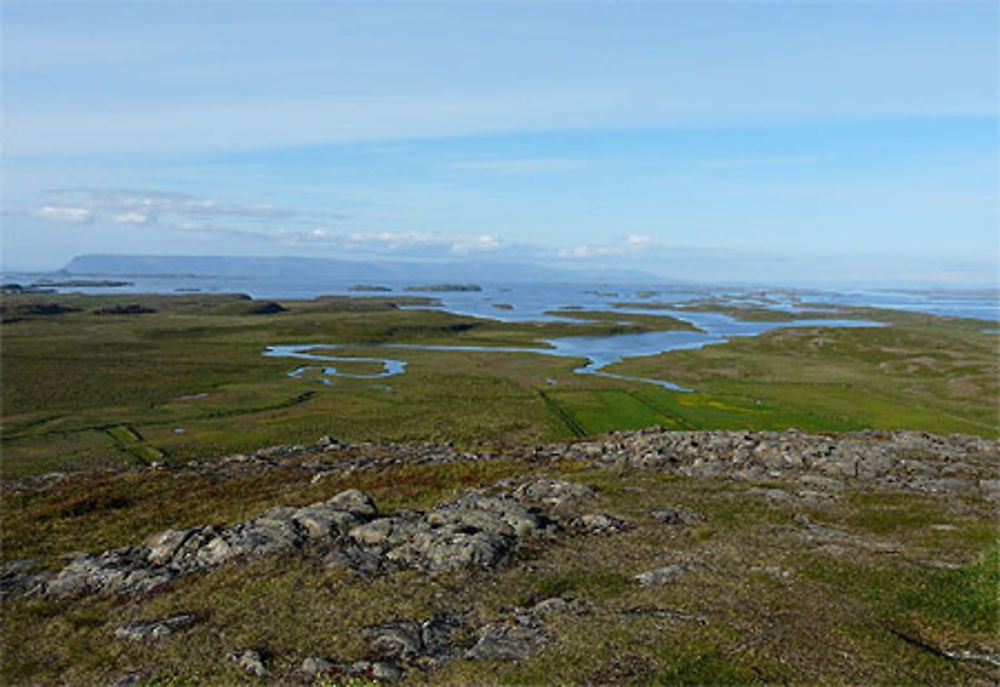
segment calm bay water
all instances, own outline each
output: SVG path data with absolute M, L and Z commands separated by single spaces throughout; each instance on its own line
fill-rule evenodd
M 893 290 L 855 290 L 847 291 L 752 288 L 683 284 L 653 285 L 554 283 L 482 284 L 482 291 L 408 292 L 402 284 L 385 284 L 389 292 L 368 293 L 350 291 L 351 284 L 336 280 L 257 279 L 248 277 L 182 276 L 158 277 L 127 277 L 133 283 L 124 287 L 66 287 L 57 290 L 90 293 L 245 293 L 257 299 L 309 299 L 323 295 L 349 295 L 358 297 L 427 296 L 436 300 L 435 305 L 406 307 L 444 310 L 449 312 L 504 321 L 578 321 L 558 312 L 562 310 L 596 310 L 669 315 L 696 325 L 701 331 L 652 332 L 601 337 L 567 337 L 546 341 L 547 348 L 517 348 L 385 345 L 376 348 L 417 349 L 447 351 L 485 351 L 500 355 L 507 353 L 532 353 L 587 359 L 575 372 L 650 383 L 678 391 L 688 390 L 667 380 L 624 377 L 606 372 L 605 368 L 628 358 L 654 355 L 671 350 L 698 348 L 743 336 L 755 336 L 777 328 L 803 326 L 848 327 L 883 326 L 875 321 L 802 318 L 786 322 L 744 322 L 722 313 L 683 310 L 684 304 L 708 300 L 723 305 L 773 309 L 785 313 L 814 311 L 825 306 L 869 306 L 985 320 L 984 330 L 994 329 L 1000 318 L 1000 297 L 995 291 Z M 342 357 L 315 350 L 339 348 L 337 341 L 329 344 L 299 344 L 269 346 L 264 355 L 292 358 L 306 363 L 288 373 L 295 377 L 316 369 L 322 381 L 331 384 L 334 378 L 379 379 L 405 373 L 406 362 L 390 357 Z M 337 362 L 366 362 L 382 365 L 381 373 L 351 374 L 336 369 Z M 29 284 L 42 275 L 7 273 L 3 281 Z M 121 279 L 120 275 L 87 275 L 87 279 Z

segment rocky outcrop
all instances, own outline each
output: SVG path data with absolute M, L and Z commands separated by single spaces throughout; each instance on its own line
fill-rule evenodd
M 546 621 L 550 616 L 561 613 L 581 614 L 588 609 L 584 603 L 577 601 L 570 601 L 560 598 L 552 598 L 541 601 L 530 607 L 520 607 L 512 609 L 502 617 L 479 628 L 476 643 L 464 653 L 466 658 L 475 659 L 521 660 L 538 650 L 551 639 L 546 629 Z
M 367 645 L 365 659 L 346 663 L 332 658 L 311 657 L 303 661 L 299 672 L 310 678 L 324 677 L 337 678 L 357 677 L 384 680 L 398 679 L 413 669 L 430 670 L 456 659 L 517 661 L 526 658 L 552 640 L 547 625 L 557 615 L 580 615 L 590 610 L 585 602 L 554 597 L 529 606 L 511 608 L 499 616 L 477 625 L 468 614 L 461 616 L 438 616 L 423 620 L 405 619 L 370 626 L 361 629 Z
M 928 493 L 949 493 L 1000 500 L 1000 442 L 971 436 L 939 436 L 918 432 L 863 432 L 828 435 L 809 434 L 793 430 L 781 432 L 752 432 L 718 431 L 672 432 L 658 427 L 639 431 L 614 433 L 598 439 L 571 444 L 557 452 L 561 457 L 595 461 L 627 468 L 650 468 L 688 477 L 721 477 L 745 481 L 766 481 L 778 478 L 796 478 L 807 489 L 833 490 L 857 481 Z
M 620 432 L 572 443 L 494 448 L 482 451 L 458 451 L 451 444 L 341 443 L 328 435 L 311 444 L 279 445 L 170 468 L 159 464 L 144 469 L 191 471 L 226 476 L 297 468 L 317 483 L 328 476 L 344 476 L 355 472 L 390 469 L 402 465 L 433 465 L 465 461 L 519 461 L 543 466 L 554 461 L 571 460 L 626 469 L 648 468 L 682 476 L 723 478 L 752 482 L 791 477 L 814 496 L 842 489 L 849 484 L 862 482 L 927 493 L 952 493 L 1000 501 L 1000 441 L 960 435 L 941 436 L 909 431 L 885 432 L 871 431 L 837 434 L 809 434 L 795 430 L 776 432 L 720 431 L 675 432 L 657 427 L 636 431 Z M 61 472 L 5 484 L 31 488 L 65 478 Z
M 961 435 L 942 436 L 910 431 L 883 432 L 871 431 L 836 434 L 810 434 L 795 430 L 775 432 L 737 431 L 672 431 L 657 427 L 643 430 L 620 432 L 578 442 L 510 448 L 483 452 L 458 452 L 451 445 L 341 444 L 327 437 L 312 445 L 280 446 L 222 459 L 222 466 L 267 469 L 305 455 L 312 457 L 298 464 L 319 479 L 324 475 L 385 468 L 403 464 L 437 464 L 469 460 L 518 460 L 540 464 L 567 459 L 628 469 L 646 468 L 689 477 L 718 477 L 749 482 L 793 478 L 808 492 L 829 493 L 860 482 L 925 493 L 952 493 L 1000 501 L 1000 441 Z M 336 459 L 317 457 L 335 451 Z
M 248 521 L 229 526 L 211 525 L 161 532 L 140 545 L 91 554 L 79 554 L 50 580 L 37 584 L 45 595 L 60 596 L 94 593 L 147 593 L 182 575 L 213 568 L 231 560 L 293 550 L 315 551 L 324 555 L 329 564 L 346 566 L 365 574 L 408 568 L 430 573 L 466 567 L 492 568 L 506 559 L 525 539 L 553 532 L 558 526 L 554 506 L 594 493 L 586 486 L 543 478 L 503 482 L 490 494 L 473 491 L 425 512 L 406 512 L 380 517 L 372 498 L 357 489 L 347 490 L 326 501 L 298 508 L 277 506 Z M 594 527 L 609 527 L 619 522 L 604 516 Z
M 503 562 L 528 538 L 548 535 L 561 528 L 577 534 L 613 534 L 631 525 L 608 513 L 569 513 L 563 504 L 593 495 L 593 489 L 581 484 L 536 477 L 503 480 L 491 490 L 470 492 L 425 512 L 399 512 L 380 517 L 370 497 L 354 489 L 326 501 L 299 508 L 277 506 L 246 522 L 165 531 L 136 546 L 74 556 L 60 572 L 46 577 L 32 570 L 30 562 L 16 562 L 0 568 L 0 595 L 38 591 L 51 595 L 149 592 L 181 575 L 212 568 L 238 558 L 294 550 L 314 552 L 330 564 L 346 566 L 364 575 L 405 568 L 431 573 L 462 567 L 490 568 Z M 314 445 L 269 447 L 248 455 L 232 456 L 216 464 L 181 468 L 225 471 L 299 469 L 316 480 L 329 473 L 348 474 L 356 470 L 377 470 L 407 464 L 506 459 L 538 464 L 567 459 L 620 469 L 651 469 L 682 476 L 783 483 L 780 489 L 770 485 L 751 488 L 770 501 L 817 503 L 855 483 L 868 483 L 904 490 L 1000 500 L 1000 442 L 965 436 L 943 437 L 913 432 L 865 432 L 835 436 L 787 432 L 673 432 L 655 428 L 567 444 L 516 448 L 480 453 L 459 452 L 448 446 L 367 444 L 348 446 L 326 436 Z M 667 526 L 691 527 L 701 521 L 700 514 L 666 505 L 648 514 Z M 812 537 L 830 536 L 807 528 Z

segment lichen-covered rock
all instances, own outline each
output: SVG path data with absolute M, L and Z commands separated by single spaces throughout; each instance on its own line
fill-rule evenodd
M 353 527 L 364 521 L 365 517 L 358 513 L 344 510 L 338 510 L 328 502 L 321 504 L 316 504 L 300 508 L 294 511 L 292 518 L 295 523 L 301 527 L 306 537 L 313 539 L 323 539 L 343 536 Z
M 466 654 L 467 658 L 475 659 L 522 660 L 542 646 L 546 640 L 545 632 L 538 620 L 531 616 L 522 616 L 514 615 L 509 619 L 505 619 L 488 625 L 482 628 L 478 641 Z
M 244 649 L 233 652 L 230 656 L 230 660 L 247 673 L 259 677 L 265 676 L 267 672 L 263 656 L 257 650 L 251 649 Z
M 348 536 L 358 545 L 377 550 L 385 561 L 397 567 L 407 567 L 436 572 L 464 567 L 492 567 L 502 560 L 526 537 L 546 528 L 547 520 L 521 503 L 507 498 L 470 493 L 436 507 L 426 514 L 409 512 L 376 519 L 351 529 Z
M 44 572 L 39 571 L 37 561 L 29 559 L 15 560 L 0 564 L 0 600 L 12 595 L 33 592 L 40 588 L 44 588 L 46 576 Z
M 663 470 L 670 473 L 698 477 L 717 476 L 756 481 L 792 475 L 808 475 L 827 480 L 823 490 L 843 488 L 845 481 L 858 480 L 916 491 L 934 493 L 958 493 L 995 499 L 990 483 L 998 478 L 1000 462 L 1000 441 L 957 435 L 944 437 L 909 431 L 844 433 L 836 436 L 807 434 L 793 430 L 777 432 L 702 431 L 676 432 L 656 427 L 644 430 L 616 432 L 600 440 L 601 451 L 592 442 L 581 448 L 571 446 L 562 451 L 563 456 Z
M 107 551 L 101 554 L 84 554 L 76 557 L 47 583 L 45 590 L 47 594 L 58 596 L 94 593 L 106 591 L 119 592 L 144 592 L 149 591 L 169 581 L 174 575 L 168 570 L 149 566 L 146 558 L 147 550 L 141 547 L 135 547 Z
M 367 494 L 357 489 L 351 489 L 341 492 L 323 504 L 334 510 L 339 510 L 351 513 L 363 519 L 373 517 L 377 515 L 377 508 L 372 498 Z
M 423 621 L 403 620 L 366 627 L 362 631 L 368 643 L 370 656 L 377 659 L 416 664 L 425 667 L 455 658 L 459 654 L 454 638 L 455 631 L 460 625 L 460 619 L 449 617 L 435 617 Z
M 650 517 L 664 525 L 675 526 L 690 526 L 698 524 L 704 521 L 704 517 L 699 514 L 684 508 L 676 507 L 663 507 L 649 513 Z
M 368 641 L 370 651 L 375 655 L 385 658 L 397 659 L 414 657 L 422 653 L 424 649 L 420 624 L 414 621 L 405 620 L 363 628 L 363 633 Z
M 325 502 L 302 508 L 275 507 L 248 521 L 228 527 L 217 525 L 202 526 L 181 530 L 168 530 L 151 537 L 141 546 L 111 550 L 100 554 L 80 554 L 45 584 L 45 593 L 52 595 L 69 595 L 105 592 L 148 592 L 180 575 L 215 567 L 236 558 L 261 555 L 303 547 L 317 542 L 331 544 L 343 535 L 350 526 L 363 521 L 376 511 L 370 497 L 357 490 L 348 490 Z
M 137 642 L 157 641 L 165 638 L 178 630 L 194 623 L 197 619 L 194 614 L 182 614 L 173 617 L 151 621 L 133 623 L 117 628 L 114 632 L 115 637 L 124 641 Z
M 350 663 L 338 663 L 330 659 L 315 657 L 309 657 L 304 660 L 300 668 L 300 672 L 309 677 L 327 676 L 337 678 L 358 678 L 370 680 L 394 681 L 400 679 L 403 675 L 402 670 L 392 664 L 380 661 L 358 661 Z
M 656 586 L 665 584 L 674 581 L 688 572 L 687 568 L 681 565 L 673 564 L 651 570 L 635 575 L 635 579 L 643 586 Z
M 513 609 L 501 618 L 482 626 L 477 633 L 477 642 L 464 654 L 467 659 L 491 659 L 513 661 L 522 660 L 542 647 L 550 638 L 546 628 L 546 619 L 556 613 L 579 613 L 585 610 L 585 605 L 579 602 L 570 602 L 560 598 L 545 599 L 529 608 L 520 607 Z
M 593 488 L 583 484 L 541 477 L 525 480 L 515 478 L 499 483 L 505 486 L 509 485 L 513 486 L 510 492 L 510 498 L 537 506 L 551 508 L 558 507 L 569 501 L 592 496 L 594 492 Z
M 624 521 L 614 516 L 604 513 L 587 513 L 574 518 L 570 523 L 571 529 L 588 534 L 613 534 L 622 531 L 626 525 Z
M 308 657 L 301 663 L 300 671 L 304 674 L 311 677 L 324 674 L 335 669 L 336 665 L 333 661 L 319 657 Z

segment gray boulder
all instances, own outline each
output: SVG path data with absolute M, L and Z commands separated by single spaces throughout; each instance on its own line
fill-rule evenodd
M 649 516 L 662 524 L 672 526 L 690 526 L 698 524 L 704 521 L 704 517 L 697 513 L 680 507 L 665 507 L 650 512 Z
M 244 649 L 233 652 L 230 656 L 230 660 L 247 673 L 258 677 L 262 677 L 268 673 L 265 665 L 263 656 L 257 651 L 253 649 Z
M 643 586 L 656 586 L 665 584 L 674 581 L 689 571 L 683 566 L 674 564 L 651 570 L 635 575 L 635 579 Z
M 117 628 L 114 632 L 114 636 L 118 639 L 131 642 L 145 642 L 162 640 L 176 631 L 194 623 L 197 619 L 194 614 L 182 614 L 173 617 L 151 621 L 133 623 Z

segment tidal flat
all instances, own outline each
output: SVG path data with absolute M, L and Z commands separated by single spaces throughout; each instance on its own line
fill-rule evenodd
M 899 428 L 997 437 L 998 364 L 995 335 L 982 331 L 989 322 L 873 308 L 840 307 L 836 319 L 882 326 L 837 327 L 812 319 L 806 327 L 778 320 L 766 334 L 726 339 L 668 314 L 569 313 L 580 320 L 500 321 L 419 308 L 433 305 L 433 299 L 407 296 L 368 298 L 334 297 L 276 302 L 281 308 L 264 308 L 246 296 L 195 294 L 161 296 L 42 294 L 5 296 L 3 420 L 4 476 L 17 477 L 53 472 L 206 459 L 269 445 L 309 441 L 327 433 L 349 441 L 449 441 L 461 445 L 543 442 L 655 425 L 678 429 L 804 429 L 816 431 Z M 355 375 L 326 384 L 309 369 L 290 377 L 300 365 L 262 354 L 272 345 L 337 344 L 340 358 L 356 358 Z M 387 381 L 369 379 L 371 359 L 383 356 L 386 344 L 406 372 Z M 719 332 L 763 332 L 760 322 L 742 324 L 721 313 L 728 325 Z M 616 341 L 651 342 L 624 360 Z M 630 378 L 667 381 L 692 391 L 685 393 Z M 622 378 L 574 373 L 593 365 Z M 675 343 L 681 349 L 649 356 Z

